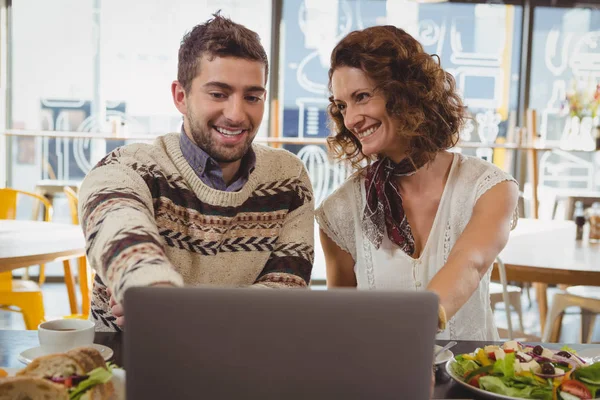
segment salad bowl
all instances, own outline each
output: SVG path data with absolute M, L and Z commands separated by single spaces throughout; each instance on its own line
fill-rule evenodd
M 593 364 L 581 357 L 568 347 L 558 350 L 547 349 L 540 345 L 532 346 L 510 340 L 502 345 L 491 345 L 476 349 L 474 352 L 456 355 L 446 363 L 446 371 L 456 383 L 483 398 L 512 400 L 521 399 L 566 400 L 586 400 L 600 397 L 600 363 Z

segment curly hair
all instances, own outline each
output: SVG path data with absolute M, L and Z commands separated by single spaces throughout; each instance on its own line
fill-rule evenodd
M 329 73 L 329 90 L 332 94 L 332 76 L 336 69 L 344 66 L 362 70 L 375 84 L 374 91 L 381 91 L 386 101 L 386 110 L 389 115 L 396 118 L 399 124 L 398 135 L 407 141 L 406 155 L 416 164 L 423 164 L 433 160 L 437 152 L 451 148 L 458 142 L 458 135 L 466 116 L 466 110 L 457 91 L 454 77 L 441 68 L 439 57 L 425 53 L 420 43 L 403 30 L 392 26 L 377 26 L 358 31 L 351 32 L 338 43 L 332 52 Z M 333 135 L 327 138 L 329 148 L 334 158 L 347 161 L 355 168 L 360 168 L 365 160 L 371 163 L 377 156 L 367 156 L 362 153 L 361 142 L 344 126 L 344 118 L 331 97 L 327 108 L 332 124 Z
M 204 54 L 208 54 L 211 59 L 215 57 L 235 57 L 263 63 L 265 67 L 265 82 L 267 81 L 268 71 L 268 61 L 266 53 L 260 41 L 258 34 L 253 31 L 222 16 L 217 11 L 213 17 L 204 23 L 196 26 L 182 38 L 178 56 L 178 69 L 177 78 L 183 87 L 186 93 L 189 93 L 193 79 L 197 76 L 201 58 Z

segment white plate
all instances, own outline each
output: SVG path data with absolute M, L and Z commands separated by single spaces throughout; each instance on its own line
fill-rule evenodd
M 43 351 L 42 347 L 34 347 L 21 352 L 17 359 L 24 364 L 28 364 L 35 358 L 54 353 L 52 352 Z M 114 352 L 109 347 L 98 344 L 93 344 L 90 346 L 99 351 L 103 358 L 107 361 L 113 356 Z
M 523 400 L 523 398 L 512 397 L 499 394 L 483 390 L 470 385 L 463 381 L 457 376 L 453 373 L 450 367 L 452 364 L 456 362 L 454 358 L 451 358 L 446 364 L 446 370 L 452 379 L 460 385 L 469 390 L 475 393 L 480 396 L 490 399 L 494 399 L 496 400 L 500 399 L 505 400 Z
M 577 356 L 578 356 L 588 363 L 595 363 L 600 362 L 600 350 L 596 348 L 588 348 L 590 349 L 586 349 L 579 351 L 576 352 Z
M 447 362 L 448 360 L 453 359 L 454 355 L 451 350 L 445 350 L 445 351 L 439 354 L 434 361 L 434 364 L 437 365 L 442 364 Z M 442 348 L 444 346 L 434 345 L 434 354 Z

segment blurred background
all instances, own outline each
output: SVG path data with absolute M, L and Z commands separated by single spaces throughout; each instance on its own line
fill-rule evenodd
M 183 35 L 217 11 L 259 33 L 271 63 L 266 113 L 256 142 L 288 149 L 300 157 L 309 170 L 318 203 L 344 181 L 350 171 L 329 159 L 324 143 L 329 131 L 326 114 L 328 57 L 336 43 L 350 31 L 376 25 L 392 24 L 408 31 L 420 41 L 428 53 L 438 55 L 442 66 L 454 76 L 470 115 L 455 151 L 484 158 L 516 176 L 521 187 L 520 216 L 544 219 L 572 219 L 577 199 L 585 210 L 600 199 L 600 133 L 598 116 L 600 68 L 600 0 L 453 0 L 449 1 L 367 0 L 0 0 L 0 186 L 38 193 L 52 200 L 55 222 L 72 222 L 63 187 L 76 188 L 86 174 L 104 154 L 126 143 L 152 141 L 153 137 L 180 130 L 181 117 L 171 101 L 170 84 L 176 77 L 178 48 Z M 312 283 L 325 284 L 323 257 L 315 235 L 317 251 Z M 16 217 L 30 220 L 36 201 L 24 198 Z M 61 281 L 63 273 L 60 264 L 47 264 L 47 279 Z M 17 269 L 12 276 L 25 273 Z

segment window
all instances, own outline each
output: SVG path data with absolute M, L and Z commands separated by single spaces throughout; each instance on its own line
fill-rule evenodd
M 13 3 L 13 32 L 12 83 L 12 129 L 98 132 L 110 132 L 110 123 L 123 122 L 130 135 L 162 134 L 180 129 L 181 117 L 171 101 L 170 86 L 177 74 L 177 53 L 182 36 L 194 26 L 207 20 L 215 12 L 222 9 L 222 14 L 258 32 L 268 53 L 271 41 L 271 0 L 188 1 L 130 0 L 125 2 L 116 0 L 24 0 Z M 116 140 L 65 139 L 21 137 L 13 141 L 12 186 L 32 191 L 38 179 L 81 180 L 102 155 L 125 142 Z M 268 124 L 267 112 L 260 134 L 266 135 Z
M 498 135 L 505 136 L 510 113 L 515 111 L 517 105 L 519 56 L 520 49 L 522 8 L 517 6 L 449 3 L 435 4 L 422 4 L 374 0 L 333 1 L 303 0 L 285 0 L 281 28 L 280 82 L 284 82 L 279 97 L 282 105 L 281 136 L 297 138 L 325 138 L 329 133 L 326 114 L 329 59 L 333 47 L 349 32 L 375 25 L 392 24 L 404 29 L 417 38 L 428 52 L 439 56 L 443 67 L 455 77 L 457 84 L 472 117 L 462 135 L 462 140 L 494 143 Z
M 348 32 L 376 25 L 391 24 L 406 30 L 419 40 L 427 52 L 438 55 L 444 68 L 454 75 L 459 89 L 472 117 L 462 133 L 462 140 L 494 144 L 498 136 L 506 136 L 510 113 L 516 113 L 518 94 L 522 10 L 521 6 L 450 3 L 428 4 L 409 3 L 391 0 L 284 0 L 280 36 L 280 87 L 279 99 L 282 106 L 279 131 L 282 137 L 304 139 L 324 138 L 329 134 L 326 111 L 328 92 L 328 73 L 331 50 Z M 345 179 L 348 172 L 329 162 L 325 147 L 312 144 L 287 146 L 304 160 L 311 176 L 317 204 Z M 492 148 L 462 150 L 491 160 Z M 324 278 L 324 267 L 316 263 L 313 275 L 315 279 Z M 317 253 L 317 261 L 324 258 Z
M 562 190 L 597 190 L 600 185 L 600 178 L 596 177 L 598 165 L 594 161 L 592 152 L 566 151 L 571 150 L 595 149 L 593 126 L 598 124 L 598 117 L 589 110 L 570 111 L 565 98 L 577 91 L 590 100 L 600 80 L 600 9 L 536 7 L 534 15 L 533 36 L 531 63 L 530 102 L 529 107 L 538 110 L 538 126 L 542 141 L 548 146 L 554 146 L 562 148 L 546 152 L 540 157 L 540 194 L 557 193 Z

